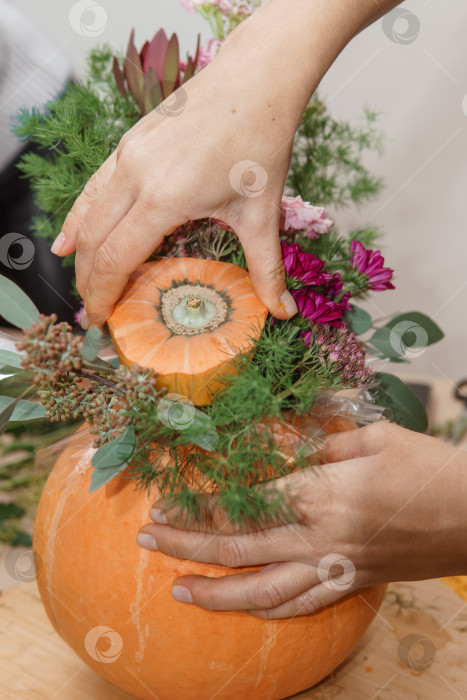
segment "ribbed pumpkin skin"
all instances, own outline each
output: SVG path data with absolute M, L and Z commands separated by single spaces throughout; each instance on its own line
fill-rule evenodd
M 42 495 L 34 525 L 34 546 L 40 593 L 49 618 L 59 634 L 88 666 L 116 686 L 143 700 L 276 700 L 295 694 L 314 685 L 336 668 L 350 653 L 369 625 L 384 596 L 385 586 L 372 587 L 312 616 L 281 620 L 264 621 L 239 612 L 211 612 L 174 601 L 170 593 L 173 580 L 180 575 L 195 573 L 216 577 L 235 571 L 222 567 L 175 559 L 158 552 L 143 550 L 136 545 L 136 536 L 140 527 L 149 521 L 148 512 L 157 494 L 150 498 L 123 474 L 93 494 L 89 493 L 93 449 L 65 450 L 52 470 Z M 116 631 L 122 639 L 121 653 L 115 661 L 104 663 L 94 660 L 85 649 L 85 637 L 96 626 L 104 626 Z M 106 652 L 104 637 L 98 648 Z

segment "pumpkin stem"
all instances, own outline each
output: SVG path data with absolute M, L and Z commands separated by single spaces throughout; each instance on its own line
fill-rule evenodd
M 172 310 L 172 316 L 175 322 L 181 326 L 192 329 L 202 328 L 212 321 L 218 313 L 216 305 L 207 299 L 196 296 L 189 296 L 182 299 Z

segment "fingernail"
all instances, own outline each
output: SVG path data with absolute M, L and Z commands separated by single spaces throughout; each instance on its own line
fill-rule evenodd
M 171 593 L 173 598 L 179 602 L 188 603 L 193 603 L 193 600 L 191 592 L 187 587 L 180 585 L 173 585 Z
M 158 546 L 154 537 L 148 533 L 144 533 L 140 532 L 137 536 L 137 541 L 138 545 L 144 548 L 152 550 L 158 550 Z
M 83 329 L 88 329 L 89 325 L 89 321 L 88 317 L 87 312 L 83 309 L 81 313 L 80 320 L 80 324 Z
M 287 289 L 280 297 L 281 303 L 289 317 L 294 316 L 298 312 L 298 308 L 292 295 Z
M 60 253 L 64 245 L 66 239 L 65 235 L 62 231 L 56 238 L 53 243 L 51 247 L 51 252 L 56 255 L 60 255 Z
M 161 509 L 156 508 L 152 508 L 150 511 L 150 516 L 153 521 L 159 524 L 168 524 L 168 521 L 166 516 Z

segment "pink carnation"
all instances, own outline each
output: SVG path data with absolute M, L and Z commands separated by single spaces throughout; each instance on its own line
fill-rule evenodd
M 280 230 L 286 232 L 293 230 L 304 230 L 309 238 L 317 238 L 319 234 L 329 233 L 333 222 L 328 218 L 323 208 L 314 206 L 308 202 L 304 202 L 301 196 L 294 197 L 282 196 Z

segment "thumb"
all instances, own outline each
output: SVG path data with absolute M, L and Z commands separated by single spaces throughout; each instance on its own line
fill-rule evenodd
M 252 227 L 247 224 L 235 229 L 243 248 L 253 289 L 258 297 L 276 318 L 284 320 L 289 318 L 296 314 L 298 310 L 293 297 L 286 287 L 286 278 L 281 249 L 278 228 L 274 227 L 266 228 L 257 224 Z

